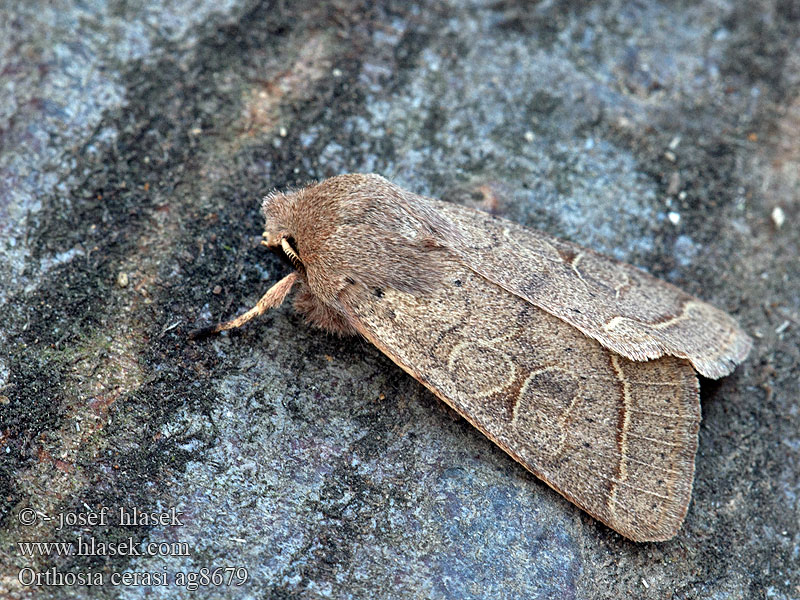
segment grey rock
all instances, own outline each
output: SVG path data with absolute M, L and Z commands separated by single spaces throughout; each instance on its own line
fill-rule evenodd
M 800 304 L 797 230 L 800 162 L 800 14 L 792 2 L 606 3 L 524 2 L 236 2 L 7 4 L 0 4 L 0 307 L 0 593 L 12 598 L 621 598 L 800 598 Z M 199 343 L 186 341 L 188 330 L 249 308 L 285 268 L 256 244 L 261 230 L 258 199 L 268 191 L 350 171 L 377 171 L 412 191 L 479 206 L 638 265 L 735 314 L 757 342 L 748 361 L 726 380 L 702 382 L 703 412 L 694 496 L 684 527 L 673 541 L 634 545 L 595 521 L 539 482 L 364 340 L 336 338 L 310 328 L 286 304 L 242 330 Z M 75 541 L 79 535 L 107 544 L 131 541 L 139 552 L 152 544 L 165 555 L 24 556 L 19 542 Z M 180 512 L 180 524 L 76 524 L 57 530 L 57 515 L 99 513 L 101 507 Z M 100 576 L 107 585 L 25 585 L 28 577 Z M 190 578 L 225 566 L 247 570 L 242 586 Z M 779 229 L 769 216 L 778 205 L 786 218 Z M 23 524 L 27 507 L 39 511 L 32 524 Z

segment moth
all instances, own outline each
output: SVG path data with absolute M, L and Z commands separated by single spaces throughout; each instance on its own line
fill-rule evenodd
M 237 327 L 279 304 L 294 290 L 294 306 L 311 324 L 337 334 L 363 336 L 539 478 L 588 513 L 633 541 L 662 541 L 674 536 L 685 518 L 691 494 L 700 415 L 697 373 L 715 379 L 729 374 L 747 355 L 753 342 L 730 315 L 630 265 L 483 212 L 411 193 L 374 174 L 340 175 L 298 190 L 268 195 L 261 204 L 266 223 L 262 243 L 291 262 L 295 270 L 272 287 L 253 308 L 237 318 L 193 333 L 193 338 Z

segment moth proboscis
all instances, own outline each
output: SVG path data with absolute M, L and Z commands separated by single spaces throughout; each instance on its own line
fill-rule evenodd
M 376 175 L 341 175 L 292 192 L 268 194 L 261 205 L 266 221 L 263 243 L 288 258 L 296 270 L 273 286 L 250 311 L 235 319 L 194 333 L 194 337 L 237 327 L 282 302 L 294 287 L 294 307 L 312 324 L 334 333 L 362 335 L 523 465 L 572 502 L 623 535 L 635 541 L 658 541 L 673 538 L 684 520 L 691 496 L 700 413 L 697 372 L 714 379 L 728 374 L 747 357 L 752 341 L 731 316 L 671 285 L 625 263 L 476 210 L 413 194 Z

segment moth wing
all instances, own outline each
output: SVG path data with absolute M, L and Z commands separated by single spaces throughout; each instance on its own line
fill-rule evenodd
M 523 465 L 571 501 L 628 538 L 639 541 L 665 540 L 675 535 L 685 517 L 691 493 L 700 416 L 697 377 L 688 361 L 670 357 L 648 362 L 633 362 L 613 353 L 568 324 L 499 287 L 452 258 L 444 261 L 441 285 L 429 294 L 405 293 L 393 289 L 353 292 L 342 302 L 358 331 Z
M 565 321 L 624 357 L 638 361 L 669 355 L 688 359 L 703 376 L 717 378 L 729 374 L 748 354 L 753 342 L 731 316 L 667 283 L 629 265 L 576 245 L 469 208 L 433 199 L 437 210 L 451 220 L 459 234 L 451 243 L 453 249 L 473 269 L 506 289 Z

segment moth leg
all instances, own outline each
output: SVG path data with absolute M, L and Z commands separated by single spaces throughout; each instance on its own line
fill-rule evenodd
M 298 278 L 297 272 L 293 272 L 288 275 L 271 287 L 261 298 L 254 307 L 238 317 L 234 319 L 211 326 L 194 330 L 189 335 L 189 339 L 199 339 L 227 330 L 240 327 L 252 319 L 262 314 L 271 308 L 279 306 L 288 294 L 292 287 L 296 282 Z

